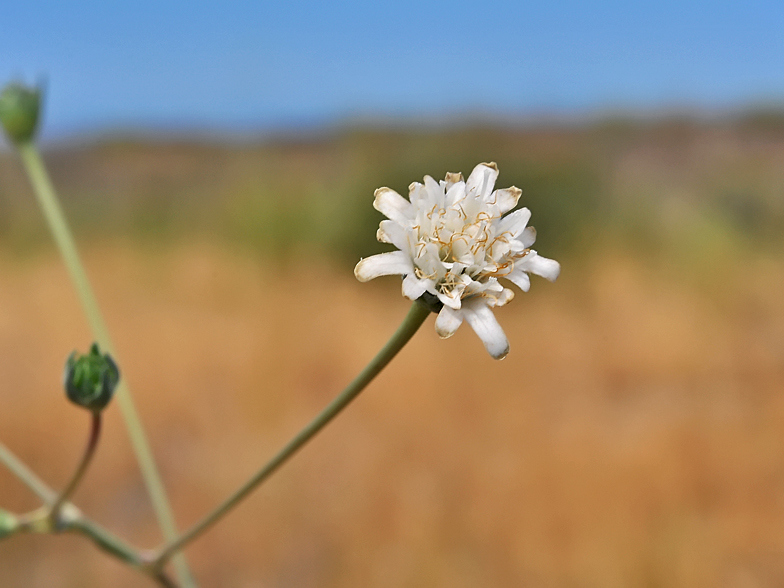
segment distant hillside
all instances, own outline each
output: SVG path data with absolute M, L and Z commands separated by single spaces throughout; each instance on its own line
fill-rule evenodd
M 688 239 L 727 240 L 757 247 L 778 246 L 784 230 L 784 115 L 764 112 L 724 121 L 704 121 L 676 118 L 646 122 L 617 119 L 579 125 L 553 125 L 527 128 L 490 126 L 428 131 L 350 128 L 311 136 L 279 137 L 255 144 L 237 144 L 113 138 L 60 146 L 45 155 L 69 216 L 83 239 L 114 233 L 157 239 L 204 232 L 280 253 L 314 245 L 353 259 L 380 250 L 373 233 L 381 215 L 371 207 L 374 188 L 387 185 L 406 195 L 408 185 L 428 174 L 440 179 L 448 170 L 468 173 L 477 162 L 495 160 L 501 169 L 499 186 L 517 185 L 525 192 L 520 204 L 533 210 L 532 222 L 539 231 L 539 247 L 552 255 L 574 255 L 598 243 L 611 241 L 653 253 L 689 243 Z M 0 237 L 10 244 L 36 244 L 45 233 L 20 166 L 11 154 L 0 155 Z

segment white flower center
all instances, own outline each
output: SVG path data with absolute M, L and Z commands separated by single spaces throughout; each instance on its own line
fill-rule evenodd
M 410 230 L 414 256 L 414 273 L 418 279 L 434 280 L 436 291 L 452 298 L 461 298 L 467 295 L 489 295 L 477 285 L 465 292 L 472 282 L 487 283 L 490 278 L 503 277 L 513 270 L 515 260 L 525 256 L 529 250 L 521 247 L 514 251 L 511 246 L 513 239 L 511 231 L 500 231 L 497 225 L 503 215 L 492 210 L 491 203 L 486 203 L 472 194 L 464 194 L 457 202 L 439 207 L 439 202 L 431 203 L 435 199 L 444 200 L 444 193 L 434 194 L 428 189 L 427 198 L 417 203 L 431 205 L 424 209 L 415 205 L 415 223 Z M 442 182 L 441 191 L 445 187 Z

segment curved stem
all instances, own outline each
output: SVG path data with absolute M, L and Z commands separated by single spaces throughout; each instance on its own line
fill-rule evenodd
M 91 411 L 91 429 L 86 448 L 79 464 L 71 480 L 59 496 L 51 508 L 50 517 L 56 522 L 58 518 L 60 508 L 71 496 L 77 487 L 85 473 L 91 461 L 97 447 L 100 436 L 102 420 L 101 411 Z
M 404 346 L 408 342 L 430 313 L 429 309 L 419 303 L 415 302 L 401 325 L 387 343 L 355 379 L 320 413 L 235 493 L 210 513 L 184 533 L 176 540 L 162 547 L 150 564 L 154 568 L 160 568 L 174 554 L 203 533 L 236 506 L 291 457 L 351 402 L 375 377 Z
M 102 349 L 117 357 L 101 312 L 76 247 L 75 242 L 41 156 L 33 142 L 29 141 L 16 145 L 24 167 L 33 186 L 33 190 L 66 266 L 96 340 Z M 170 541 L 177 537 L 178 533 L 170 505 L 140 418 L 127 385 L 121 380 L 115 395 L 138 463 L 160 527 L 165 540 Z M 195 584 L 183 555 L 173 560 L 178 576 L 184 587 L 193 588 Z

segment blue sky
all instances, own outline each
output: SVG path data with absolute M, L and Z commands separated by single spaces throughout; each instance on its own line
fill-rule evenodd
M 574 1 L 474 3 L 458 2 L 249 2 L 68 2 L 17 0 L 4 4 L 0 26 L 0 79 L 48 79 L 47 134 L 124 127 L 247 130 L 326 123 L 357 117 L 415 117 L 421 119 L 457 117 L 467 113 L 486 116 L 595 113 L 611 110 L 730 109 L 752 104 L 784 104 L 784 4 L 779 1 L 721 2 L 578 2 Z

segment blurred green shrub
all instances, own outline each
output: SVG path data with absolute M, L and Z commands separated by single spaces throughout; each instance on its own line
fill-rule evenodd
M 351 260 L 385 248 L 375 241 L 375 229 L 382 216 L 371 207 L 374 189 L 386 185 L 406 195 L 408 185 L 428 174 L 439 180 L 448 171 L 468 172 L 480 161 L 496 160 L 500 169 L 499 187 L 516 185 L 524 190 L 520 205 L 530 207 L 539 236 L 537 247 L 558 258 L 582 255 L 601 244 L 614 243 L 645 254 L 665 253 L 684 241 L 682 233 L 702 234 L 706 223 L 727 232 L 726 239 L 759 248 L 780 246 L 784 219 L 784 118 L 770 115 L 704 122 L 686 119 L 647 121 L 608 119 L 585 125 L 549 125 L 505 128 L 477 125 L 450 130 L 403 128 L 350 128 L 302 137 L 277 136 L 256 144 L 112 138 L 57 146 L 46 154 L 69 215 L 77 230 L 94 238 L 118 233 L 144 240 L 177 239 L 203 233 L 285 257 L 306 247 Z M 24 178 L 10 153 L 0 155 L 0 240 L 27 247 L 44 238 Z

